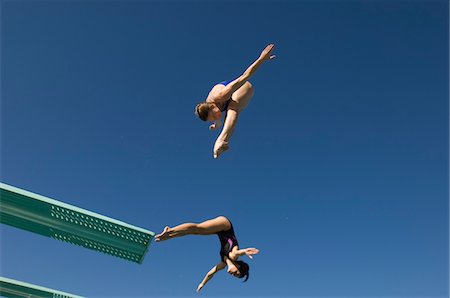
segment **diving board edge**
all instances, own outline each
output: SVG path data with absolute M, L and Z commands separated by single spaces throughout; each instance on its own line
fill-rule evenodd
M 119 220 L 96 213 L 91 211 L 68 204 L 62 202 L 54 199 L 25 190 L 0 182 L 0 188 L 26 196 L 49 204 L 68 209 L 73 211 L 78 212 L 107 221 L 132 229 L 139 231 L 146 234 L 150 234 L 152 237 L 155 236 L 155 233 L 149 230 L 136 226 L 129 224 Z
M 93 212 L 71 205 L 0 182 L 0 222 L 17 228 L 74 244 L 141 264 L 155 236 L 154 232 Z

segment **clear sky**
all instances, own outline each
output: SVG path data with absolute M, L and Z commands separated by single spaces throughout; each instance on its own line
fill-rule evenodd
M 448 44 L 449 1 L 48 1 L 1 1 L 1 181 L 157 232 L 185 221 L 197 222 L 224 214 L 232 220 L 241 246 L 255 246 L 262 251 L 250 264 L 250 280 L 246 283 L 220 272 L 199 294 L 194 291 L 206 272 L 219 261 L 219 242 L 216 236 L 194 236 L 153 244 L 142 266 L 10 227 L 1 226 L 1 274 L 6 277 L 89 297 L 302 297 L 335 296 L 444 297 L 448 296 L 448 177 Z M 208 125 L 196 119 L 192 111 L 216 82 L 232 79 L 242 73 L 271 41 L 276 44 L 277 59 L 262 66 L 251 80 L 256 89 L 254 99 L 241 117 L 227 153 L 214 161 L 211 150 L 217 133 L 208 131 Z

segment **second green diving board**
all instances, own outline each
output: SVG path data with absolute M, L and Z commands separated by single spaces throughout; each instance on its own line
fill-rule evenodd
M 3 277 L 0 277 L 0 296 L 4 297 L 23 298 L 72 298 L 83 298 L 79 296 L 47 288 L 23 282 Z
M 19 228 L 91 249 L 141 264 L 155 234 L 154 232 L 138 227 L 77 207 L 5 184 L 0 182 L 0 222 Z

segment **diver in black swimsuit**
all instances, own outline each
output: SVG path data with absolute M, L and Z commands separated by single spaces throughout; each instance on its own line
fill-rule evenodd
M 252 259 L 252 255 L 259 253 L 259 250 L 255 248 L 251 248 L 239 249 L 237 239 L 235 235 L 233 226 L 229 220 L 223 216 L 218 217 L 198 224 L 194 223 L 185 223 L 172 228 L 166 226 L 162 233 L 155 236 L 155 241 L 158 242 L 187 235 L 210 235 L 217 234 L 221 244 L 220 255 L 221 261 L 210 270 L 199 285 L 196 291 L 200 291 L 207 282 L 213 277 L 215 273 L 227 267 L 227 272 L 232 275 L 238 278 L 243 278 L 247 281 L 249 274 L 249 264 L 237 259 L 241 256 L 246 255 Z

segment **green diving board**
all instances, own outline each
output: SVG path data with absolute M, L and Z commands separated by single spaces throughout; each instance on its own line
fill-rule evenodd
M 153 240 L 155 233 L 99 214 L 30 192 L 0 182 L 0 222 L 5 224 L 84 247 L 141 264 L 152 240 Z
M 39 286 L 34 285 L 27 283 L 3 277 L 0 277 L 0 296 L 4 297 L 25 298 L 39 298 L 43 297 L 60 298 L 83 298 L 80 296 L 74 295 L 59 291 Z

